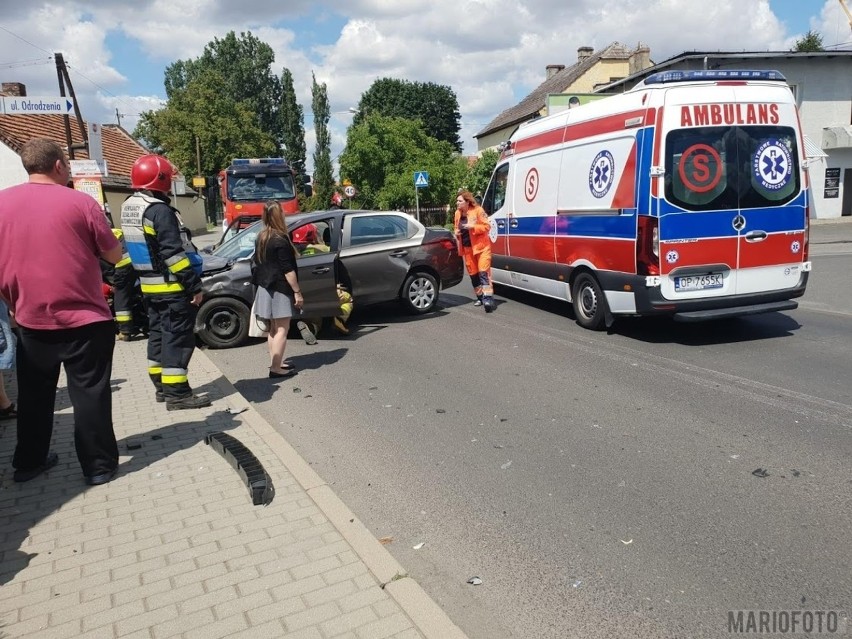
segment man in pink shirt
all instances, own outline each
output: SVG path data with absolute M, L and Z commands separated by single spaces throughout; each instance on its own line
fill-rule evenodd
M 56 464 L 59 457 L 49 449 L 53 427 L 54 409 L 60 366 L 64 364 L 74 416 L 76 452 L 87 484 L 100 485 L 113 479 L 118 466 L 118 450 L 112 423 L 110 377 L 115 336 L 113 319 L 102 293 L 99 257 L 114 264 L 121 258 L 121 246 L 111 231 L 99 204 L 89 195 L 67 188 L 71 170 L 62 147 L 51 140 L 36 138 L 26 143 L 19 154 L 30 181 L 0 191 L 0 294 L 14 312 L 20 333 L 17 354 L 18 393 L 17 444 L 13 460 L 15 482 L 29 481 Z

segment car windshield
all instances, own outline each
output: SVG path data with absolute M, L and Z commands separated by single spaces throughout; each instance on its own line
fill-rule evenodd
M 257 236 L 262 227 L 260 221 L 252 224 L 228 239 L 211 252 L 212 254 L 228 260 L 232 260 L 249 257 L 253 253 Z
M 279 200 L 289 200 L 295 197 L 294 181 L 291 175 L 257 175 L 241 176 L 229 175 L 227 184 L 228 198 L 232 201 L 260 201 L 272 199 Z

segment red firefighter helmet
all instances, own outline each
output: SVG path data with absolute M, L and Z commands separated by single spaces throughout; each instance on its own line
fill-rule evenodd
M 170 192 L 172 185 L 172 178 L 175 172 L 174 168 L 166 158 L 154 154 L 142 155 L 135 161 L 131 171 L 131 184 L 133 189 L 158 191 L 165 193 Z
M 339 192 L 335 192 L 331 198 L 331 204 L 336 206 L 340 206 L 342 203 L 342 197 Z
M 318 233 L 315 225 L 310 223 L 302 226 L 292 232 L 292 240 L 294 243 L 305 244 L 313 244 L 317 243 Z

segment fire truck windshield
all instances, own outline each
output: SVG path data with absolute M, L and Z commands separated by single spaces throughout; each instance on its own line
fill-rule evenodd
M 241 176 L 229 175 L 227 185 L 227 191 L 228 199 L 235 202 L 258 201 L 273 199 L 278 200 L 289 200 L 295 197 L 294 183 L 291 175 Z

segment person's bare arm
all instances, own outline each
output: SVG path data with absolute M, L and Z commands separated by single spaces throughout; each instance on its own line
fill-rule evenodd
M 116 244 L 115 248 L 108 250 L 101 253 L 101 256 L 103 259 L 111 264 L 116 264 L 122 257 L 123 252 L 120 244 Z

